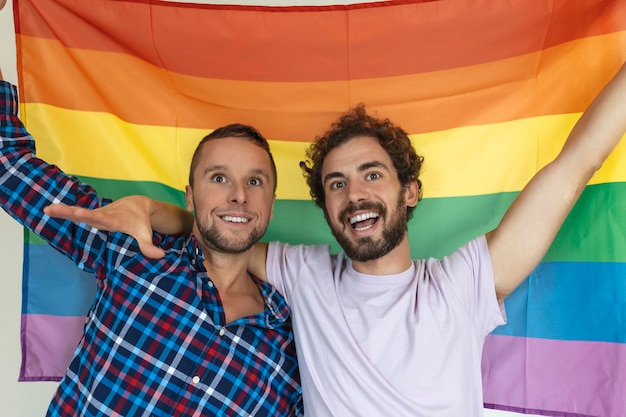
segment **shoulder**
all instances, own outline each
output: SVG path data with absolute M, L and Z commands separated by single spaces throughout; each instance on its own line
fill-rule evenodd
M 465 243 L 450 254 L 440 259 L 434 258 L 416 261 L 416 269 L 427 275 L 456 275 L 468 273 L 475 275 L 489 272 L 492 274 L 491 260 L 485 235 L 481 235 Z
M 489 253 L 487 241 L 485 235 L 480 235 L 464 244 L 451 254 L 443 258 L 443 260 L 465 260 L 466 262 L 475 261 L 483 261 L 489 258 Z
M 293 244 L 282 242 L 270 242 L 268 245 L 268 256 L 277 256 L 285 258 L 301 258 L 305 259 L 316 258 L 331 258 L 330 245 L 324 244 L 311 245 L 299 244 Z

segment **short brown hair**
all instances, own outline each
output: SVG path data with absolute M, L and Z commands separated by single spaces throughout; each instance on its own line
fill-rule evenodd
M 202 146 L 208 141 L 218 139 L 231 137 L 246 138 L 250 140 L 265 150 L 269 156 L 274 182 L 274 192 L 276 191 L 277 183 L 277 172 L 275 162 L 271 152 L 269 142 L 263 137 L 259 131 L 250 125 L 240 124 L 230 124 L 219 128 L 204 137 L 199 143 L 194 152 L 191 163 L 189 177 L 189 184 L 192 188 L 194 180 L 193 174 L 196 167 Z

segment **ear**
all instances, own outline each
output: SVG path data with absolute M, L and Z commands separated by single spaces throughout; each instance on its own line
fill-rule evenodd
M 407 206 L 412 207 L 416 207 L 419 201 L 420 197 L 421 182 L 417 180 L 412 180 L 405 188 L 405 198 Z
M 195 209 L 193 199 L 193 191 L 190 185 L 186 185 L 185 190 L 185 194 L 186 208 L 188 212 L 194 212 Z
M 276 198 L 276 194 L 274 194 L 271 207 L 270 216 L 270 220 L 273 219 L 274 213 L 274 209 Z

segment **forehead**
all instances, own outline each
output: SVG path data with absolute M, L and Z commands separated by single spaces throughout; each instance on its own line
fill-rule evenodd
M 202 147 L 198 166 L 206 169 L 207 167 L 216 166 L 234 170 L 260 170 L 265 172 L 271 176 L 271 164 L 269 156 L 265 149 L 250 139 L 238 137 L 228 137 L 209 140 Z
M 252 139 L 230 136 L 232 137 L 221 138 L 208 140 L 204 145 L 202 149 L 203 157 L 215 159 L 228 159 L 223 157 L 224 154 L 229 152 L 242 153 L 253 155 L 257 154 L 265 157 L 264 159 L 269 159 L 269 157 L 263 148 L 256 143 Z
M 330 151 L 324 160 L 322 168 L 322 175 L 323 177 L 330 173 L 343 173 L 352 170 L 358 170 L 365 164 L 376 162 L 382 163 L 390 169 L 394 168 L 389 155 L 376 138 L 369 136 L 356 136 Z

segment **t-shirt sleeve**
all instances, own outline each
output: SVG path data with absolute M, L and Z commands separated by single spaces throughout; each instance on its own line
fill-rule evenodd
M 307 276 L 315 280 L 315 274 L 316 266 L 320 266 L 327 262 L 330 262 L 330 249 L 329 245 L 294 245 L 278 242 L 271 242 L 268 246 L 266 269 L 268 282 L 276 288 L 285 298 L 289 303 L 301 277 Z
M 430 266 L 434 276 L 439 276 L 443 285 L 448 286 L 454 295 L 472 317 L 477 325 L 482 324 L 485 335 L 497 327 L 506 323 L 506 314 L 503 304 L 498 303 L 496 295 L 494 276 L 491 260 L 485 236 L 481 236 L 467 243 L 449 256 L 445 257 L 439 262 L 432 262 Z M 440 268 L 440 274 L 435 272 Z

